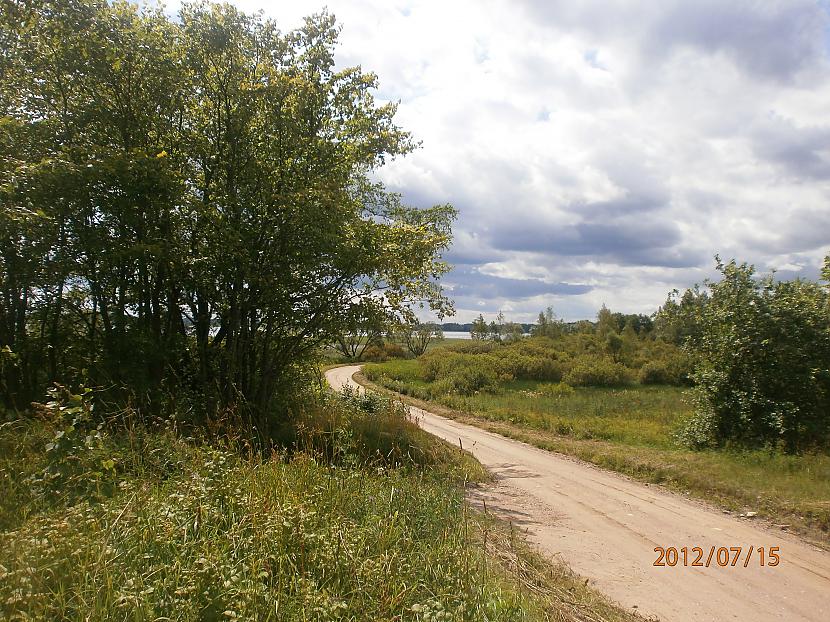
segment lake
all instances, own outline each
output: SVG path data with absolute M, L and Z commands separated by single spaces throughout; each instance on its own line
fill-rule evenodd
M 472 338 L 469 332 L 459 331 L 444 331 L 443 334 L 445 338 L 450 339 L 466 339 L 468 340 Z

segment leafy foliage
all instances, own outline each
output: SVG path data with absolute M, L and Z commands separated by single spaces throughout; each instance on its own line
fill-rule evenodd
M 697 446 L 726 444 L 780 446 L 791 452 L 826 444 L 830 438 L 830 318 L 828 293 L 816 283 L 799 280 L 779 282 L 772 277 L 757 279 L 752 266 L 733 262 L 717 264 L 723 279 L 709 285 L 711 293 L 700 314 L 700 337 L 691 342 L 701 361 L 694 375 L 697 414 L 685 433 L 686 441 Z
M 585 355 L 574 359 L 563 381 L 572 386 L 590 386 L 611 387 L 627 385 L 632 383 L 632 377 L 628 368 L 614 361 L 611 357 L 599 355 Z
M 108 433 L 104 428 L 104 422 L 94 418 L 94 407 L 91 388 L 82 387 L 80 394 L 74 394 L 64 387 L 58 385 L 48 391 L 51 400 L 40 407 L 41 414 L 54 426 L 53 436 L 45 446 L 47 464 L 42 470 L 28 479 L 28 484 L 34 487 L 40 494 L 59 495 L 70 498 L 105 496 L 111 492 L 115 482 L 117 457 L 108 451 Z
M 389 159 L 413 150 L 411 136 L 394 124 L 395 105 L 375 103 L 376 77 L 357 68 L 335 69 L 333 53 L 339 30 L 330 14 L 309 17 L 299 30 L 282 33 L 273 22 L 245 14 L 228 5 L 184 4 L 176 20 L 155 9 L 101 0 L 26 0 L 5 4 L 0 16 L 4 77 L 0 89 L 0 335 L 2 400 L 7 408 L 23 409 L 54 382 L 106 386 L 110 403 L 137 406 L 142 414 L 172 413 L 190 392 L 193 416 L 205 419 L 228 408 L 242 407 L 266 434 L 272 412 L 282 410 L 317 345 L 359 330 L 368 319 L 412 319 L 415 304 L 446 312 L 451 306 L 436 280 L 447 268 L 439 254 L 449 244 L 454 210 L 446 205 L 420 210 L 409 208 L 370 179 L 372 171 Z

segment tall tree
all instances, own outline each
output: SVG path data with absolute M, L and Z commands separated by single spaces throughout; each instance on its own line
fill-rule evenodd
M 185 4 L 175 21 L 158 10 L 102 0 L 6 0 L 0 19 L 4 79 L 0 86 L 0 243 L 0 347 L 15 357 L 3 363 L 3 400 L 19 408 L 38 397 L 50 381 L 77 382 L 83 369 L 89 382 L 111 387 L 111 398 L 157 412 L 172 406 L 164 396 L 183 389 L 193 389 L 211 409 L 245 403 L 264 426 L 296 374 L 318 346 L 342 336 L 369 307 L 396 321 L 412 320 L 417 305 L 442 313 L 452 310 L 438 279 L 448 269 L 440 254 L 449 246 L 455 210 L 448 204 L 414 210 L 373 180 L 373 171 L 389 159 L 412 151 L 412 137 L 394 123 L 395 105 L 375 102 L 376 77 L 357 68 L 335 69 L 334 52 L 339 30 L 333 17 L 325 13 L 308 18 L 298 30 L 282 33 L 274 22 L 242 13 L 229 5 Z

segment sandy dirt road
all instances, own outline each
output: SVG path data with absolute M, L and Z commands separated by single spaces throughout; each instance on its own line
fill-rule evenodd
M 626 608 L 670 622 L 685 621 L 737 621 L 758 622 L 772 620 L 830 622 L 830 555 L 788 534 L 763 528 L 750 520 L 739 519 L 667 491 L 645 485 L 579 461 L 438 416 L 416 408 L 410 408 L 422 428 L 454 444 L 460 443 L 496 476 L 496 483 L 471 492 L 472 503 L 486 501 L 487 509 L 512 520 L 549 556 L 560 558 L 602 592 Z M 655 547 L 701 547 L 705 550 L 704 565 L 711 547 L 744 547 L 737 566 L 718 567 L 714 556 L 710 567 L 684 567 L 682 557 L 675 567 L 654 567 Z M 359 365 L 331 369 L 325 374 L 331 387 L 358 386 L 352 379 Z M 780 563 L 776 567 L 760 566 L 757 547 L 779 547 Z M 747 547 L 754 547 L 748 566 L 744 567 Z M 697 555 L 689 554 L 689 565 Z

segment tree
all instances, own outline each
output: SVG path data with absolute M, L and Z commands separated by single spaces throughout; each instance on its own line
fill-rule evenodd
M 616 318 L 614 316 L 604 303 L 603 303 L 597 315 L 596 333 L 604 340 L 609 334 L 618 332 L 617 331 L 622 328 L 618 326 Z
M 729 443 L 745 446 L 779 446 L 790 452 L 826 444 L 830 439 L 830 318 L 827 311 L 830 296 L 819 284 L 802 280 L 776 281 L 773 276 L 757 279 L 752 266 L 732 261 L 724 265 L 718 258 L 717 267 L 723 278 L 718 282 L 708 283 L 711 294 L 701 310 L 699 338 L 688 342 L 698 356 L 698 367 L 694 374 L 696 415 L 685 433 L 688 441 L 696 445 L 721 445 Z
M 681 296 L 678 290 L 673 290 L 669 295 L 664 305 L 660 307 L 655 315 L 654 324 L 654 330 L 657 338 L 667 342 L 682 345 L 689 341 L 694 342 L 699 339 L 701 332 L 701 318 L 709 298 L 708 293 L 700 290 L 699 286 L 695 285 L 694 287 L 686 290 Z
M 533 328 L 532 333 L 535 336 L 541 336 L 553 338 L 558 338 L 562 336 L 563 332 L 563 328 L 562 321 L 556 317 L 552 307 L 548 306 L 545 311 L 540 312 L 538 318 L 536 326 Z
M 488 331 L 487 338 L 497 343 L 501 343 L 505 327 L 505 317 L 502 311 L 500 310 L 496 320 L 490 322 Z
M 482 314 L 480 314 L 472 323 L 470 332 L 472 340 L 485 340 L 490 333 L 490 329 Z
M 18 409 L 40 396 L 50 382 L 77 383 L 83 369 L 89 383 L 110 386 L 109 402 L 138 404 L 142 412 L 159 412 L 175 405 L 170 392 L 193 391 L 209 411 L 244 405 L 262 428 L 287 405 L 284 396 L 318 347 L 359 328 L 368 309 L 396 321 L 411 321 L 418 306 L 443 314 L 453 309 L 438 281 L 448 268 L 440 256 L 450 243 L 455 210 L 447 204 L 417 210 L 374 181 L 373 172 L 390 158 L 407 154 L 415 147 L 410 135 L 394 123 L 395 105 L 375 102 L 376 77 L 357 68 L 336 69 L 334 55 L 339 29 L 328 13 L 309 17 L 298 30 L 282 33 L 272 21 L 245 14 L 228 5 L 185 4 L 175 21 L 160 11 L 103 0 L 21 0 L 0 13 L 3 79 L 0 85 L 0 243 L 0 346 L 15 354 L 15 365 L 3 364 L 3 401 Z
M 443 329 L 435 323 L 424 323 L 416 322 L 403 325 L 399 331 L 410 353 L 417 357 L 425 353 L 429 344 L 434 340 L 444 340 Z
M 369 299 L 363 306 L 355 306 L 350 309 L 350 315 L 344 329 L 336 337 L 336 348 L 346 357 L 353 360 L 360 360 L 368 347 L 377 344 L 382 341 L 383 334 L 388 330 L 391 320 L 383 306 Z
M 605 334 L 604 341 L 604 345 L 606 352 L 612 356 L 615 362 L 618 360 L 618 355 L 623 347 L 623 340 L 617 332 L 611 331 Z
M 522 340 L 524 336 L 524 331 L 522 325 L 514 322 L 507 322 L 502 329 L 502 336 L 503 340 L 509 343 L 514 343 Z

